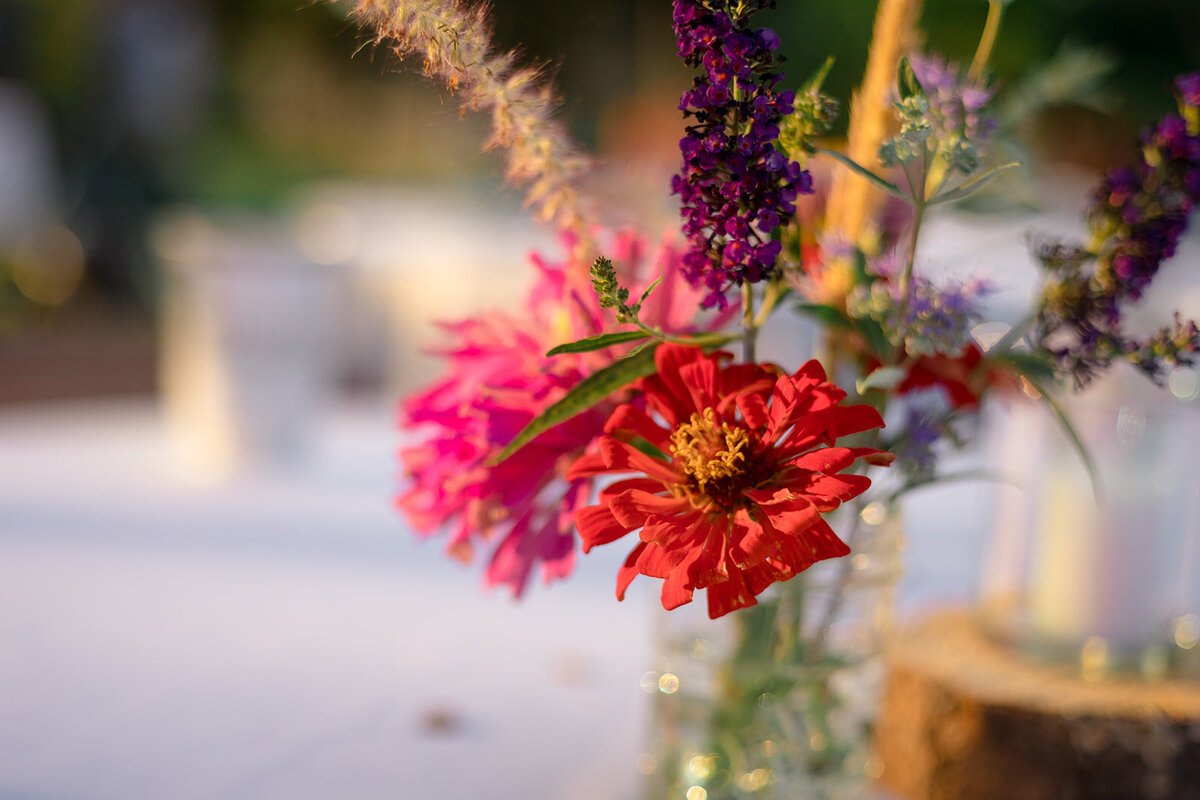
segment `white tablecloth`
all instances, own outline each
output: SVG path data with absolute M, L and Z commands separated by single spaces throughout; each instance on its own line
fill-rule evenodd
M 0 798 L 494 798 L 570 800 L 636 798 L 649 706 L 638 680 L 651 661 L 656 581 L 639 581 L 624 604 L 613 601 L 613 581 L 625 547 L 601 548 L 581 560 L 575 576 L 548 589 L 535 585 L 521 604 L 480 589 L 477 570 L 446 560 L 439 541 L 417 542 L 389 505 L 397 473 L 389 408 L 342 408 L 320 430 L 307 467 L 210 486 L 191 485 L 173 469 L 164 429 L 151 403 L 127 402 L 0 411 Z M 944 505 L 947 496 L 961 509 L 978 503 L 958 487 L 910 508 L 911 553 L 902 596 L 905 608 L 969 598 L 976 575 L 980 536 Z

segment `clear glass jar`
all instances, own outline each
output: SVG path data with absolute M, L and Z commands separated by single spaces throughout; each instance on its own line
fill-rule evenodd
M 981 584 L 983 617 L 990 632 L 1037 656 L 1078 664 L 1085 678 L 1100 678 L 1111 672 L 1139 672 L 1147 678 L 1200 675 L 1200 490 L 1195 462 L 1200 445 L 1200 378 L 1190 369 L 1175 370 L 1162 390 L 1128 369 L 1118 368 L 1100 384 L 1066 402 L 1065 411 L 1094 465 L 1094 482 L 1076 447 L 1045 403 L 1015 401 L 989 411 L 991 460 L 1003 482 L 997 487 L 992 531 Z
M 643 676 L 643 688 L 655 694 L 652 736 L 641 766 L 647 775 L 646 797 L 697 800 L 779 799 L 844 800 L 869 796 L 870 784 L 883 767 L 871 750 L 871 736 L 882 683 L 882 644 L 891 623 L 892 593 L 899 574 L 900 517 L 878 502 L 852 508 L 858 525 L 848 525 L 851 510 L 830 522 L 853 549 L 847 558 L 826 561 L 761 595 L 758 605 L 713 621 L 706 617 L 703 602 L 660 614 L 658 646 L 660 668 Z

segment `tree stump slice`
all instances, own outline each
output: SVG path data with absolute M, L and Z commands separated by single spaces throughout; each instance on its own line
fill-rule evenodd
M 1037 663 L 985 637 L 969 612 L 941 613 L 896 636 L 887 656 L 888 676 L 876 736 L 878 753 L 884 765 L 881 783 L 891 791 L 908 800 L 1200 800 L 1200 682 L 1166 680 L 1155 682 L 1113 677 L 1099 682 L 1085 682 L 1072 667 Z

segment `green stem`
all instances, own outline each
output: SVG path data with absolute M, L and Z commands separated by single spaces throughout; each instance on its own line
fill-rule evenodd
M 667 342 L 688 345 L 700 346 L 713 345 L 719 346 L 739 337 L 717 333 L 679 336 L 666 333 L 659 329 L 648 326 L 635 318 L 624 322 L 632 324 L 652 338 Z
M 968 72 L 968 80 L 976 82 L 982 77 L 998 34 L 1006 0 L 989 0 L 989 10 L 980 41 Z
M 756 363 L 756 353 L 757 321 L 754 314 L 752 285 L 747 282 L 742 284 L 743 302 L 743 315 L 742 324 L 745 331 L 743 342 L 743 359 L 745 363 Z
M 910 287 L 914 270 L 918 239 L 926 207 L 926 203 L 923 195 L 925 182 L 924 167 L 923 165 L 920 186 L 914 194 L 914 202 L 913 206 L 914 216 L 908 244 L 905 266 L 899 282 L 900 299 L 899 320 L 903 321 L 909 309 Z M 897 350 L 894 361 L 898 361 L 903 350 L 903 343 L 897 344 Z
M 769 283 L 764 294 L 763 302 L 755 315 L 755 327 L 759 328 L 763 326 L 778 303 L 787 293 L 787 288 L 784 284 L 784 279 L 781 274 Z
M 1002 353 L 1011 349 L 1025 334 L 1027 330 L 1037 318 L 1037 312 L 1033 312 L 1025 317 L 1017 323 L 1000 339 L 988 349 L 993 350 L 998 353 Z
M 839 562 L 837 575 L 832 588 L 830 599 L 814 633 L 811 644 L 806 653 L 808 664 L 817 664 L 823 653 L 827 638 L 831 628 L 840 612 L 851 569 L 851 556 L 845 556 Z M 853 518 L 846 542 L 852 553 L 857 552 L 862 524 L 862 511 L 866 506 L 860 499 L 853 504 Z

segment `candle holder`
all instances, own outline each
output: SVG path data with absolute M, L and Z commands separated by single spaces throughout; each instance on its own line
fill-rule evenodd
M 1079 448 L 1045 404 L 1015 403 L 989 411 L 991 463 L 999 469 L 1001 481 L 995 495 L 994 524 L 981 585 L 983 619 L 988 632 L 1035 656 L 1062 662 L 1076 662 L 1085 680 L 1098 680 L 1115 673 L 1138 673 L 1149 679 L 1200 676 L 1200 487 L 1194 459 L 1200 444 L 1200 375 L 1181 367 L 1168 375 L 1165 390 L 1143 384 L 1131 371 L 1119 372 L 1070 401 L 1064 410 L 1092 462 L 1091 474 Z

